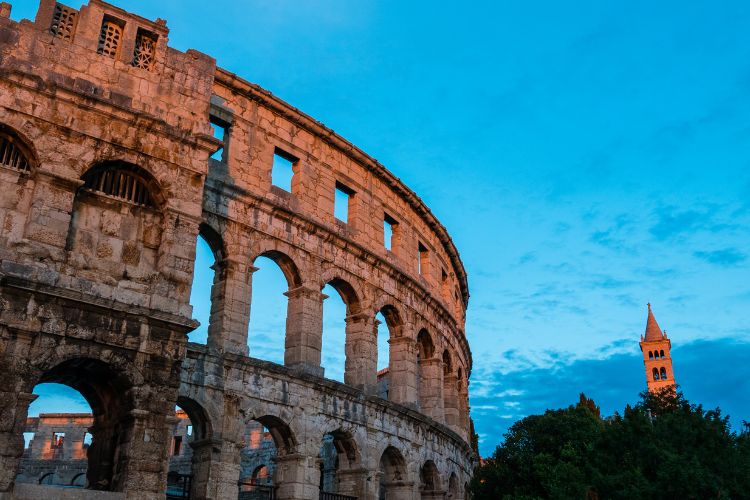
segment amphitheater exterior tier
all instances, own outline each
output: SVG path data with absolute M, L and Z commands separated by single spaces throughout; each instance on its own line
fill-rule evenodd
M 469 295 L 466 272 L 448 232 L 417 195 L 377 161 L 317 121 L 259 87 L 217 67 L 214 59 L 193 49 L 183 53 L 169 47 L 166 21 L 151 21 L 98 0 L 76 10 L 54 1 L 41 0 L 35 21 L 12 21 L 8 3 L 0 3 L 0 499 L 25 498 L 45 488 L 17 481 L 29 408 L 38 383 L 63 383 L 80 392 L 92 408 L 91 442 L 76 460 L 87 460 L 85 488 L 65 491 L 74 498 L 165 498 L 178 404 L 192 422 L 189 493 L 193 499 L 246 498 L 249 490 L 281 499 L 313 499 L 325 494 L 365 499 L 465 498 L 476 457 L 470 446 L 468 390 L 472 361 L 464 327 Z M 283 366 L 257 359 L 248 336 L 255 259 L 267 256 L 279 266 L 288 284 Z M 321 363 L 324 286 L 331 285 L 347 305 L 344 383 L 329 380 Z M 275 456 L 268 488 L 245 482 L 240 461 L 250 421 L 268 430 Z M 189 300 L 192 286 L 211 286 L 211 308 L 206 345 L 188 343 L 187 334 L 197 327 Z M 213 284 L 192 283 L 198 237 L 208 242 L 215 260 Z M 389 333 L 389 367 L 377 371 L 377 324 L 381 313 Z M 286 189 L 274 184 L 272 174 L 275 157 L 290 163 L 293 175 Z M 334 216 L 337 190 L 347 199 L 345 222 Z M 328 443 L 336 459 L 323 476 L 322 443 Z

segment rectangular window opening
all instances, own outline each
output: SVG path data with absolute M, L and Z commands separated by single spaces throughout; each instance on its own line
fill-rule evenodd
M 187 425 L 186 428 L 186 435 L 189 437 L 191 437 L 193 432 L 193 428 L 192 425 Z
M 92 444 L 93 438 L 92 434 L 88 432 L 84 432 L 83 443 L 83 448 L 86 449 Z
M 119 49 L 121 45 L 125 22 L 105 14 L 101 27 L 97 51 L 98 53 L 114 59 L 118 56 Z
M 182 442 L 182 437 L 180 436 L 174 436 L 173 441 L 173 453 L 171 453 L 175 456 L 180 455 L 181 448 Z
M 339 182 L 336 182 L 334 204 L 334 214 L 335 218 L 345 223 L 349 223 L 349 217 L 351 214 L 351 205 L 353 201 L 354 191 Z
M 29 449 L 31 445 L 31 441 L 33 440 L 35 433 L 33 432 L 25 432 L 23 433 L 24 443 L 24 449 Z
M 51 448 L 55 449 L 59 449 L 63 447 L 64 442 L 65 434 L 64 432 L 54 432 L 53 435 L 52 439 Z
M 384 245 L 386 249 L 393 252 L 396 245 L 396 243 L 398 222 L 393 218 L 387 214 L 384 214 L 384 221 L 383 225 L 384 233 Z
M 277 148 L 276 148 L 274 153 L 272 169 L 272 185 L 291 193 L 292 191 L 292 182 L 294 175 L 294 167 L 298 160 L 297 158 Z
M 215 160 L 226 163 L 226 140 L 228 136 L 228 131 L 229 125 L 225 122 L 215 117 L 211 116 L 210 118 L 210 122 L 213 129 L 213 136 L 222 141 L 222 145 L 209 157 Z
M 155 34 L 141 28 L 138 28 L 132 62 L 132 66 L 150 71 L 153 67 L 155 61 L 156 47 L 158 36 Z
M 426 247 L 420 242 L 418 245 L 419 258 L 418 261 L 418 273 L 421 275 L 426 276 L 428 272 L 429 260 L 429 253 Z

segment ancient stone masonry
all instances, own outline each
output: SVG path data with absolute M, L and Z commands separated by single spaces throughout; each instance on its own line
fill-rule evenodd
M 38 481 L 42 470 L 21 470 L 28 411 L 36 385 L 54 381 L 79 391 L 93 409 L 84 436 L 68 434 L 59 442 L 86 475 L 63 478 L 81 489 L 64 491 L 71 498 L 163 499 L 174 477 L 186 478 L 192 499 L 256 498 L 311 499 L 330 494 L 366 499 L 464 498 L 476 458 L 469 445 L 468 383 L 473 359 L 463 330 L 469 290 L 463 264 L 447 232 L 420 199 L 379 163 L 326 127 L 261 88 L 219 68 L 213 58 L 193 50 L 183 53 L 169 47 L 166 22 L 148 20 L 98 0 L 76 10 L 51 0 L 42 0 L 35 21 L 11 21 L 9 4 L 0 2 L 0 498 L 37 498 L 52 479 L 26 484 L 32 475 Z M 247 336 L 255 258 L 271 258 L 286 276 L 288 304 L 283 366 L 257 359 Z M 329 380 L 321 364 L 323 287 L 330 284 L 346 303 L 345 383 Z M 188 343 L 186 335 L 197 326 L 189 303 L 197 238 L 206 239 L 215 256 L 207 345 Z M 385 317 L 390 352 L 388 369 L 377 373 L 377 313 Z M 271 182 L 275 155 L 291 163 L 292 183 L 286 190 Z M 333 216 L 337 189 L 348 199 L 346 221 Z M 248 447 L 253 438 L 268 457 L 252 465 Z M 175 428 L 191 428 L 181 435 L 177 460 Z M 48 415 L 34 424 L 46 430 Z

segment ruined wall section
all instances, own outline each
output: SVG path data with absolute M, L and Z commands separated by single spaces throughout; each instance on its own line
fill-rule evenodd
M 471 356 L 464 332 L 465 308 L 468 298 L 465 271 L 450 237 L 420 199 L 380 164 L 324 126 L 260 88 L 222 70 L 218 70 L 214 87 L 216 107 L 232 119 L 224 164 L 213 163 L 209 170 L 204 208 L 206 220 L 218 225 L 231 259 L 247 263 L 270 248 L 292 256 L 306 288 L 317 291 L 330 278 L 337 275 L 354 284 L 365 315 L 375 314 L 384 304 L 392 303 L 406 318 L 403 334 L 414 340 L 421 325 L 428 326 L 437 343 L 436 350 L 449 349 L 468 380 L 471 369 Z M 272 185 L 273 156 L 278 150 L 296 159 L 291 193 Z M 338 182 L 354 192 L 347 224 L 334 218 L 334 192 Z M 390 251 L 384 247 L 383 223 L 385 213 L 398 223 L 398 239 Z M 429 264 L 419 272 L 419 244 L 429 251 Z M 268 248 L 257 245 L 261 240 Z

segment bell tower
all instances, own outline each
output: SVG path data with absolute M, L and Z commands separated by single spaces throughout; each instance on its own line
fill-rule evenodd
M 648 390 L 654 392 L 666 387 L 674 386 L 675 384 L 670 351 L 671 349 L 671 343 L 666 333 L 661 330 L 653 314 L 650 302 L 648 305 L 648 313 L 645 334 L 641 336 L 640 347 L 643 354 Z

